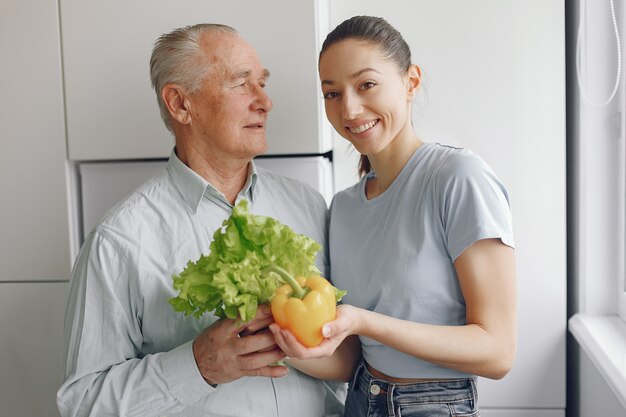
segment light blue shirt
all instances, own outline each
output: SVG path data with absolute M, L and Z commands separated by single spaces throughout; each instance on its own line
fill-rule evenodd
M 332 279 L 335 286 L 347 291 L 344 302 L 389 316 L 411 321 L 439 325 L 462 325 L 466 324 L 465 305 L 453 262 L 467 248 L 480 239 L 499 238 L 507 245 L 513 246 L 512 228 L 507 190 L 492 171 L 479 157 L 467 150 L 426 142 L 417 149 L 388 189 L 377 197 L 367 200 L 365 193 L 365 185 L 372 172 L 354 186 L 336 195 L 331 206 L 329 240 Z M 462 378 L 470 375 L 426 362 L 365 337 L 361 337 L 364 359 L 376 369 L 390 376 L 401 378 Z
M 212 388 L 201 377 L 192 353 L 192 340 L 204 329 L 217 319 L 208 313 L 199 319 L 175 312 L 167 300 L 176 295 L 172 285 L 172 276 L 179 273 L 189 261 L 208 253 L 213 233 L 231 213 L 232 206 L 221 193 L 185 165 L 172 153 L 166 169 L 126 198 L 106 214 L 100 224 L 88 235 L 74 266 L 69 301 L 66 313 L 66 335 L 67 351 L 64 382 L 56 397 L 62 416 L 173 416 L 318 417 L 324 414 L 325 384 L 292 368 L 284 378 L 247 377 Z M 306 234 L 325 247 L 327 228 L 327 208 L 323 197 L 308 186 L 251 164 L 248 181 L 236 199 L 249 199 L 251 212 L 277 218 L 298 233 Z M 323 272 L 327 271 L 327 254 L 320 250 L 318 266 Z

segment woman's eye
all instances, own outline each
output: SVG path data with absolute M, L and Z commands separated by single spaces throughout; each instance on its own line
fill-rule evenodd
M 336 91 L 331 91 L 324 94 L 324 99 L 329 100 L 331 100 L 339 96 L 339 93 L 335 92 Z
M 376 87 L 376 83 L 372 81 L 367 81 L 361 84 L 361 89 L 366 90 L 374 87 L 375 85 Z

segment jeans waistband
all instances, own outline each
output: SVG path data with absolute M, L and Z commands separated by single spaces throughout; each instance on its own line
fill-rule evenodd
M 476 378 L 442 379 L 425 380 L 416 382 L 400 383 L 392 382 L 377 378 L 369 372 L 363 360 L 358 367 L 353 377 L 352 383 L 354 387 L 363 390 L 373 396 L 387 396 L 390 391 L 397 395 L 406 394 L 420 396 L 426 394 L 432 399 L 441 394 L 443 400 L 460 400 L 468 398 L 468 392 L 476 396 Z

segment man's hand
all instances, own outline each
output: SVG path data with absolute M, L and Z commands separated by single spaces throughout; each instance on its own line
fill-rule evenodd
M 268 366 L 286 357 L 277 345 L 272 334 L 267 328 L 273 321 L 269 306 L 260 306 L 255 317 L 247 323 L 241 323 L 231 319 L 221 319 L 206 329 L 193 341 L 193 354 L 201 374 L 206 381 L 211 384 L 219 384 L 229 382 L 247 376 L 281 377 L 287 375 L 288 369 L 284 366 Z

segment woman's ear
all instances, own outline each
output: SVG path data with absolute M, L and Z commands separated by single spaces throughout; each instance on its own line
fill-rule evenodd
M 419 89 L 421 83 L 421 71 L 418 65 L 413 64 L 409 67 L 407 72 L 408 78 L 408 97 L 411 101 Z
M 184 125 L 191 124 L 191 104 L 187 97 L 183 88 L 175 84 L 166 84 L 161 91 L 161 96 L 168 109 L 172 120 Z

